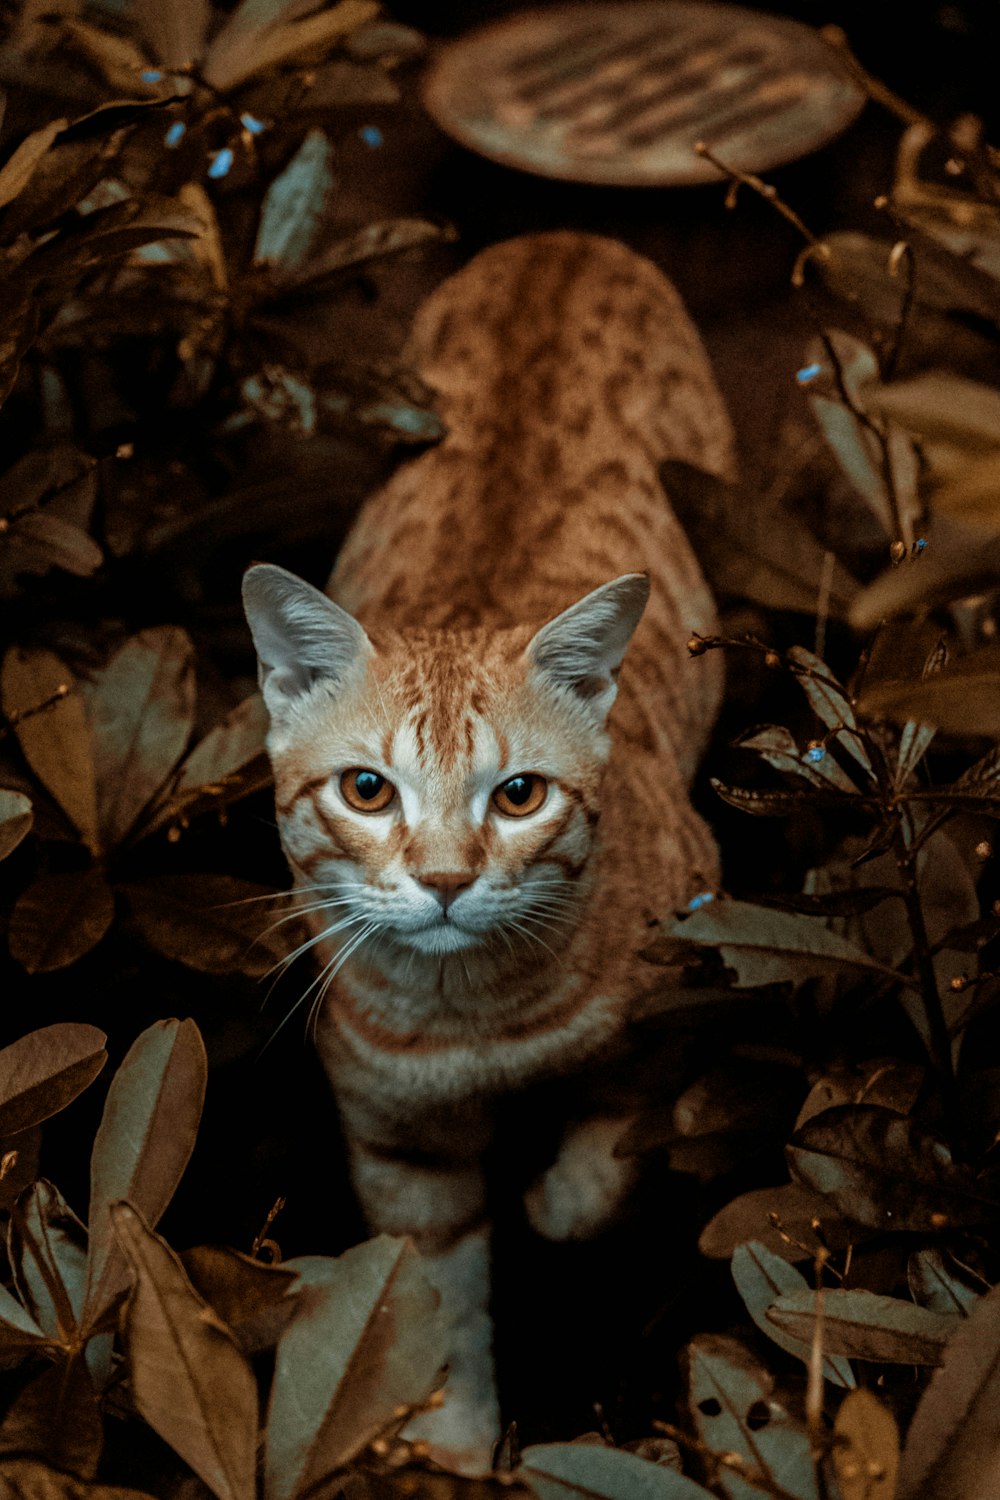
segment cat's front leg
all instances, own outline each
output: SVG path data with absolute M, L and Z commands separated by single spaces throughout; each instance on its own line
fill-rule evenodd
M 413 1150 L 349 1133 L 348 1142 L 354 1184 L 372 1231 L 411 1236 L 421 1254 L 426 1273 L 440 1295 L 449 1370 L 442 1406 L 417 1416 L 403 1431 L 407 1439 L 427 1441 L 432 1457 L 446 1466 L 467 1474 L 488 1470 L 500 1427 L 493 1363 L 490 1299 L 490 1227 L 486 1219 L 484 1182 L 478 1158 L 468 1160 L 459 1147 L 476 1143 L 474 1131 L 456 1135 L 456 1152 Z
M 555 1161 L 529 1188 L 524 1199 L 528 1220 L 537 1232 L 546 1238 L 557 1241 L 589 1238 L 611 1223 L 618 1215 L 636 1180 L 637 1170 L 634 1159 L 617 1157 L 614 1150 L 632 1119 L 625 1116 L 598 1116 L 571 1126 L 564 1135 Z

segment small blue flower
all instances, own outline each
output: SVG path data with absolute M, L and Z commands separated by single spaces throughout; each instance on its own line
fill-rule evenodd
M 212 156 L 208 170 L 208 176 L 212 179 L 219 179 L 227 175 L 233 163 L 234 157 L 233 151 L 228 147 L 220 150 Z
M 805 760 L 812 763 L 818 763 L 824 759 L 826 752 L 823 746 L 816 745 L 808 748 L 805 753 Z
M 249 133 L 253 135 L 258 135 L 266 129 L 265 123 L 246 111 L 240 115 L 240 122 Z
M 358 134 L 363 143 L 373 149 L 383 146 L 384 138 L 382 131 L 378 127 L 370 125 L 366 125 L 359 130 Z
M 169 148 L 174 148 L 178 146 L 186 133 L 187 127 L 184 121 L 176 121 L 169 126 L 164 137 L 164 144 Z
M 799 384 L 807 384 L 816 378 L 822 371 L 822 366 L 818 363 L 814 362 L 800 369 L 796 374 L 796 379 Z
M 162 71 L 155 69 L 148 69 L 143 71 L 140 75 L 142 82 L 150 84 L 156 83 L 161 81 L 163 77 Z
M 690 900 L 688 904 L 688 910 L 694 912 L 713 902 L 715 898 L 714 893 L 710 892 L 704 892 L 697 895 Z
M 914 551 L 919 553 L 923 551 L 928 545 L 926 538 L 918 538 L 914 544 Z

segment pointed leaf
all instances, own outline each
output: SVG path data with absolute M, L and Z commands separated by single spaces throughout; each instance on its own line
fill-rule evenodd
M 64 1346 L 70 1343 L 82 1317 L 86 1283 L 87 1239 L 85 1228 L 53 1185 L 43 1178 L 34 1184 L 19 1200 L 12 1213 L 8 1233 L 8 1254 L 15 1286 L 21 1301 L 47 1336 Z
M 127 1270 L 111 1230 L 110 1205 L 126 1196 L 150 1224 L 155 1224 L 172 1197 L 192 1151 L 202 1111 L 207 1072 L 204 1044 L 193 1020 L 157 1022 L 140 1035 L 113 1077 L 91 1158 L 90 1236 L 85 1321 L 92 1327 L 127 1283 Z
M 981 1298 L 968 1318 L 960 1322 L 945 1352 L 944 1364 L 923 1395 L 907 1435 L 899 1476 L 899 1500 L 981 1500 L 997 1491 L 1000 1480 L 1000 1286 Z
M 5 859 L 20 843 L 31 829 L 34 818 L 31 800 L 22 793 L 5 788 L 0 788 L 0 860 Z
M 67 127 L 66 119 L 58 119 L 37 130 L 22 140 L 0 170 L 0 207 L 4 206 L 18 196 L 27 185 L 42 158 L 46 155 L 57 135 Z
M 204 736 L 182 763 L 172 797 L 195 792 L 202 792 L 213 783 L 220 783 L 240 774 L 256 759 L 266 754 L 265 740 L 268 724 L 267 714 L 261 695 L 255 693 L 240 703 Z
M 342 272 L 429 241 L 454 238 L 454 232 L 426 220 L 410 218 L 399 218 L 372 223 L 345 239 L 338 241 L 302 267 L 294 282 L 294 290 L 315 289 L 317 284 Z M 311 103 L 315 104 L 315 94 L 310 94 Z M 376 70 L 383 79 L 382 70 Z
M 29 766 L 64 811 L 91 851 L 98 852 L 96 773 L 94 769 L 90 732 L 82 699 L 65 665 L 50 651 L 13 649 L 5 656 L 2 673 L 3 712 L 15 722 L 15 733 Z M 33 712 L 67 686 L 71 691 L 38 712 Z
M 112 848 L 122 843 L 181 757 L 189 739 L 194 720 L 195 688 L 193 647 L 185 631 L 172 627 L 155 627 L 132 637 L 98 675 L 89 704 L 98 781 L 99 818 L 105 847 Z
M 938 1313 L 964 1317 L 970 1314 L 983 1291 L 988 1289 L 984 1284 L 977 1290 L 958 1277 L 951 1268 L 942 1251 L 933 1246 L 915 1252 L 910 1256 L 907 1268 L 908 1285 L 914 1298 L 920 1305 Z
M 801 1107 L 795 1125 L 797 1131 L 811 1118 L 837 1106 L 859 1104 L 878 1105 L 900 1115 L 907 1115 L 914 1106 L 925 1081 L 926 1071 L 917 1064 L 894 1059 L 868 1061 L 857 1067 L 834 1067 L 816 1082 Z
M 805 671 L 796 677 L 818 718 L 830 729 L 842 731 L 835 736 L 837 741 L 870 776 L 872 769 L 870 757 L 859 734 L 856 717 L 846 692 L 834 679 L 830 670 L 821 659 L 801 646 L 793 645 L 786 655 Z
M 686 941 L 718 948 L 726 966 L 736 971 L 736 987 L 748 987 L 791 980 L 798 982 L 827 973 L 840 973 L 846 967 L 874 971 L 903 983 L 908 981 L 835 933 L 821 920 L 727 899 L 718 900 L 671 925 L 670 934 Z
M 903 1300 L 879 1295 L 865 1291 L 829 1289 L 823 1293 L 822 1347 L 835 1355 L 884 1363 L 939 1365 L 944 1347 L 957 1326 L 955 1316 L 938 1314 Z M 767 1311 L 767 1320 L 779 1331 L 807 1344 L 811 1343 L 816 1319 L 817 1294 L 807 1287 L 782 1293 Z
M 191 1286 L 177 1257 L 159 1236 L 153 1233 L 129 1204 L 117 1202 L 110 1210 L 115 1232 L 131 1264 L 135 1280 L 125 1315 L 131 1397 L 142 1417 L 182 1457 L 219 1500 L 254 1500 L 258 1417 L 257 1386 L 252 1370 L 228 1329 Z
M 11 1351 L 20 1350 L 24 1352 L 45 1347 L 49 1342 L 35 1321 L 6 1287 L 0 1284 L 0 1349 L 6 1356 Z
M 63 1108 L 92 1082 L 107 1061 L 104 1033 L 94 1027 L 80 1023 L 58 1023 L 30 1033 L 0 1051 L 0 1136 L 12 1135 L 46 1119 Z
M 945 1145 L 925 1135 L 912 1121 L 877 1106 L 861 1105 L 832 1108 L 808 1121 L 794 1136 L 787 1153 L 792 1172 L 803 1184 L 824 1195 L 843 1216 L 881 1232 L 938 1232 L 951 1227 L 991 1223 L 1000 1219 L 1000 1206 L 967 1166 L 954 1164 Z
M 114 896 L 100 867 L 93 865 L 82 871 L 41 875 L 20 895 L 11 914 L 8 937 L 11 954 L 30 973 L 47 973 L 69 966 L 90 952 L 105 935 L 114 920 Z
M 867 1389 L 858 1389 L 850 1393 L 840 1405 L 834 1425 L 833 1460 L 842 1500 L 895 1500 L 899 1458 L 899 1439 L 897 1425 L 891 1412 Z
M 641 1500 L 710 1500 L 710 1492 L 674 1469 L 663 1467 L 623 1450 L 589 1443 L 548 1443 L 525 1448 L 513 1478 L 523 1482 L 539 1500 Z
M 203 76 L 208 83 L 219 89 L 232 89 L 252 74 L 313 50 L 327 48 L 376 15 L 379 8 L 375 0 L 340 0 L 331 8 L 302 19 L 238 33 L 234 24 L 239 18 L 242 6 L 213 41 L 203 65 Z
M 715 1454 L 735 1454 L 758 1480 L 753 1485 L 730 1468 L 720 1469 L 718 1483 L 728 1500 L 759 1500 L 769 1481 L 782 1489 L 783 1500 L 818 1500 L 816 1477 L 808 1435 L 773 1395 L 773 1379 L 734 1338 L 702 1334 L 688 1346 L 689 1383 L 688 1400 L 701 1441 Z
M 824 792 L 818 789 L 807 791 L 754 790 L 725 785 L 718 778 L 710 777 L 710 783 L 713 789 L 722 800 L 741 811 L 753 816 L 787 817 L 801 815 L 804 809 L 823 806 L 845 808 L 845 796 L 859 797 L 855 789 Z
M 811 1357 L 811 1332 L 804 1338 L 796 1332 L 789 1333 L 784 1325 L 772 1316 L 775 1303 L 793 1293 L 812 1295 L 808 1282 L 785 1258 L 771 1251 L 758 1240 L 738 1246 L 732 1260 L 733 1279 L 755 1324 L 780 1347 L 809 1365 Z M 856 1382 L 848 1360 L 839 1356 L 833 1346 L 825 1340 L 822 1367 L 824 1378 L 839 1387 L 853 1388 Z
M 99 1406 L 83 1358 L 75 1357 L 55 1363 L 21 1389 L 0 1424 L 0 1454 L 30 1455 L 81 1480 L 91 1480 L 95 1477 L 103 1446 L 103 1429 Z M 23 1495 L 34 1500 L 35 1491 L 17 1490 L 18 1500 Z M 86 1494 L 88 1500 L 93 1493 L 88 1487 Z
M 333 185 L 332 162 L 333 145 L 321 130 L 313 129 L 308 133 L 287 167 L 271 185 L 265 197 L 254 253 L 254 264 L 276 263 L 286 268 L 300 266 L 307 257 L 320 231 L 326 211 L 327 200 Z
M 304 1289 L 297 1295 L 298 1312 L 279 1342 L 268 1418 L 265 1487 L 266 1500 L 292 1500 L 348 1462 L 372 1439 L 398 1420 L 399 1408 L 423 1403 L 436 1385 L 444 1358 L 443 1326 L 437 1312 L 437 1298 L 410 1243 L 382 1236 L 354 1248 L 331 1264 L 327 1285 Z

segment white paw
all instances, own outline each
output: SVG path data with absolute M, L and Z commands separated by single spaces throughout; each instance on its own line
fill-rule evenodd
M 610 1223 L 617 1215 L 635 1181 L 637 1169 L 633 1159 L 618 1159 L 612 1153 L 628 1122 L 617 1118 L 591 1120 L 575 1128 L 565 1139 L 555 1162 L 528 1190 L 524 1199 L 528 1219 L 534 1229 L 545 1238 L 557 1241 L 589 1238 Z

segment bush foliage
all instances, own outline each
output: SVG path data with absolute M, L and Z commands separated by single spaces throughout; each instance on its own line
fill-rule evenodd
M 337 146 L 368 110 L 391 111 L 420 39 L 365 0 L 246 0 L 224 15 L 201 0 L 99 7 L 58 0 L 12 11 L 0 68 L 15 122 L 0 172 L 0 433 L 0 598 L 10 642 L 0 669 L 0 842 L 14 1038 L 0 1054 L 0 1201 L 6 1233 L 0 1324 L 6 1403 L 0 1425 L 0 1490 L 40 1500 L 212 1493 L 218 1500 L 582 1495 L 607 1499 L 982 1500 L 1000 1471 L 999 1067 L 994 1002 L 1000 989 L 1000 923 L 991 839 L 1000 804 L 1000 709 L 996 607 L 1000 557 L 1000 395 L 993 381 L 1000 330 L 1000 159 L 968 118 L 945 132 L 909 116 L 878 236 L 845 231 L 806 238 L 792 278 L 818 323 L 798 373 L 803 415 L 826 445 L 823 519 L 798 502 L 815 446 L 748 508 L 705 477 L 671 465 L 667 478 L 734 626 L 688 648 L 724 651 L 743 668 L 710 777 L 723 843 L 752 844 L 754 858 L 731 858 L 738 896 L 709 891 L 664 920 L 642 956 L 650 992 L 635 1027 L 673 1040 L 674 1072 L 622 1148 L 705 1186 L 701 1255 L 730 1264 L 744 1322 L 698 1335 L 682 1350 L 683 1400 L 623 1447 L 606 1431 L 523 1449 L 510 1431 L 491 1477 L 463 1480 L 437 1470 L 399 1434 L 409 1414 L 439 1399 L 441 1344 L 435 1301 L 409 1244 L 379 1237 L 341 1255 L 282 1258 L 266 1223 L 247 1253 L 214 1244 L 175 1249 L 156 1231 L 195 1150 L 209 1067 L 195 1020 L 155 1020 L 120 1057 L 93 1138 L 87 1225 L 39 1168 L 41 1127 L 85 1092 L 107 1063 L 104 1032 L 81 1018 L 24 1031 L 28 1014 L 86 1015 L 95 976 L 139 975 L 155 1010 L 203 974 L 250 1006 L 260 979 L 296 963 L 295 916 L 259 855 L 267 787 L 262 715 L 235 606 L 237 572 L 256 548 L 334 542 L 356 495 L 329 491 L 351 455 L 385 466 L 391 448 L 441 436 L 431 397 L 408 370 L 325 353 L 309 333 L 379 261 L 450 236 L 448 227 L 419 217 L 333 225 Z M 257 1046 L 270 1026 L 223 1044 L 206 1010 L 221 1057 Z M 773 191 L 735 172 L 734 189 Z

